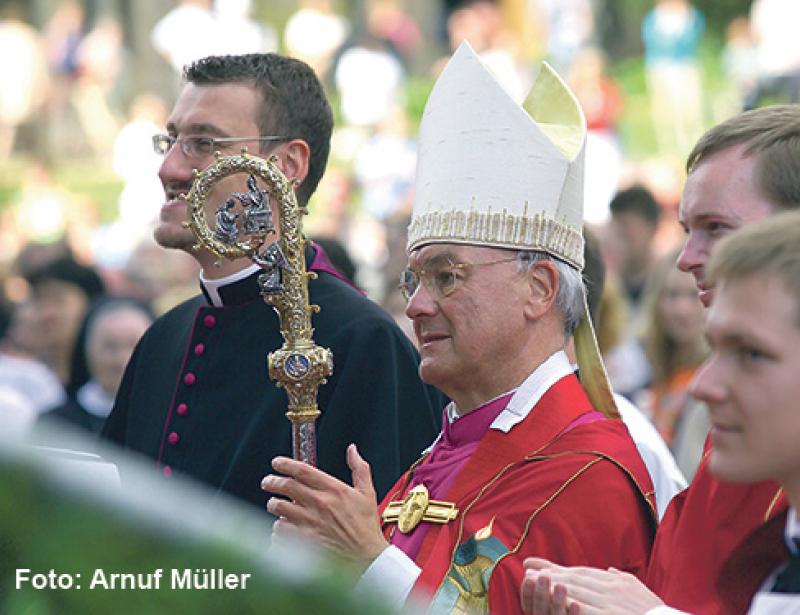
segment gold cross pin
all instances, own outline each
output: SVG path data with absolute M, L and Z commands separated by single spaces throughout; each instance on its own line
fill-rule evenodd
M 420 484 L 411 489 L 404 500 L 389 502 L 382 515 L 383 521 L 387 523 L 397 522 L 399 531 L 405 534 L 410 533 L 422 520 L 434 523 L 445 524 L 456 518 L 458 511 L 454 503 L 443 501 L 430 500 L 428 490 L 424 485 Z

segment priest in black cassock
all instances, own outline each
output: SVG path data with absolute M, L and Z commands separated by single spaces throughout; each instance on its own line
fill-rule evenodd
M 243 146 L 263 157 L 275 155 L 282 173 L 295 182 L 298 203 L 305 206 L 324 172 L 330 146 L 332 112 L 318 79 L 306 64 L 273 53 L 205 58 L 185 68 L 185 85 L 168 120 L 166 134 L 154 136 L 154 148 L 165 157 L 158 173 L 166 192 L 154 238 L 165 248 L 186 250 L 199 261 L 202 294 L 180 305 L 157 320 L 140 341 L 130 361 L 103 434 L 108 440 L 152 458 L 162 474 L 183 473 L 263 508 L 270 495 L 260 490 L 260 482 L 276 455 L 291 455 L 291 423 L 286 419 L 287 397 L 267 376 L 267 354 L 283 344 L 276 313 L 262 300 L 257 280 L 262 270 L 245 258 L 216 264 L 216 256 L 204 250 L 193 251 L 194 235 L 182 224 L 187 218 L 187 204 L 179 195 L 190 192 L 193 169 L 203 169 L 214 161 L 213 153 L 236 154 Z M 418 354 L 388 314 L 343 279 L 318 245 L 308 244 L 305 265 L 319 277 L 309 281 L 309 300 L 322 308 L 313 318 L 314 342 L 333 351 L 335 373 L 319 389 L 318 404 L 322 413 L 317 422 L 318 464 L 324 470 L 348 482 L 351 476 L 344 457 L 347 445 L 353 441 L 371 465 L 379 498 L 438 433 L 442 403 L 439 392 L 422 384 L 417 374 Z

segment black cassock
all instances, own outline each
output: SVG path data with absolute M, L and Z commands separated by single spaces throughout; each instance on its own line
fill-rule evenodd
M 204 295 L 188 300 L 158 319 L 141 339 L 129 363 L 112 412 L 102 432 L 106 439 L 155 459 L 160 473 L 182 473 L 264 508 L 268 495 L 259 488 L 262 477 L 271 472 L 270 461 L 277 455 L 291 456 L 291 424 L 286 417 L 287 396 L 267 375 L 267 354 L 283 345 L 276 312 L 260 297 L 256 274 L 218 290 L 225 307 L 214 307 Z M 325 271 L 318 271 L 318 279 L 309 281 L 309 301 L 322 309 L 311 317 L 315 343 L 334 352 L 334 374 L 319 389 L 318 404 L 322 413 L 316 424 L 319 468 L 351 484 L 345 457 L 346 446 L 353 441 L 371 466 L 379 500 L 439 432 L 444 399 L 438 391 L 421 383 L 418 374 L 418 356 L 412 344 L 385 311 L 343 281 Z M 312 248 L 307 249 L 307 263 L 314 255 Z

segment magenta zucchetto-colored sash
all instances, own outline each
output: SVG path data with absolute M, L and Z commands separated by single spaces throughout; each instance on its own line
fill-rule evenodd
M 478 446 L 482 438 L 498 415 L 504 410 L 512 397 L 513 391 L 495 399 L 458 418 L 452 422 L 448 420 L 446 410 L 443 419 L 443 432 L 426 460 L 415 469 L 408 490 L 419 484 L 424 484 L 428 490 L 430 499 L 444 500 L 458 474 Z M 403 551 L 412 559 L 416 557 L 430 526 L 428 522 L 423 521 L 407 535 L 395 530 L 392 537 L 392 544 Z

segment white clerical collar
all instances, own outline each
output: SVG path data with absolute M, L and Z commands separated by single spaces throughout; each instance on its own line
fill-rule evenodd
M 506 407 L 493 422 L 490 427 L 507 433 L 515 425 L 523 420 L 551 386 L 574 371 L 564 351 L 557 351 L 531 373 L 525 381 L 517 388 L 499 395 L 488 403 L 513 391 L 514 394 Z M 451 422 L 455 420 L 460 416 L 454 403 L 452 401 L 446 408 L 447 419 Z
M 200 281 L 208 296 L 213 306 L 218 307 L 223 307 L 224 303 L 219 293 L 219 289 L 228 285 L 244 279 L 252 275 L 261 269 L 257 264 L 251 264 L 246 268 L 225 277 L 209 280 L 205 278 L 202 270 L 200 273 Z
M 515 425 L 522 421 L 550 388 L 561 379 L 573 373 L 571 365 L 565 352 L 561 350 L 553 354 L 530 375 L 515 392 L 509 403 L 492 424 L 490 428 L 500 430 L 507 433 Z

